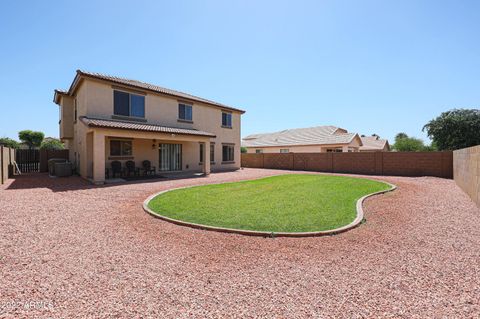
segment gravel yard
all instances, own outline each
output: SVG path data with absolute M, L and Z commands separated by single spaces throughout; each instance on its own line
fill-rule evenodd
M 245 169 L 235 172 L 213 174 L 207 178 L 150 181 L 100 187 L 90 185 L 79 178 L 51 179 L 44 174 L 19 177 L 0 187 L 0 317 L 13 318 L 29 317 L 82 318 L 120 317 L 125 318 L 249 317 L 286 318 L 316 317 L 323 318 L 388 317 L 423 318 L 429 317 L 480 318 L 480 211 L 451 180 L 428 177 L 420 178 L 386 177 L 378 178 L 399 186 L 396 191 L 368 199 L 365 204 L 366 224 L 340 235 L 314 238 L 259 238 L 197 230 L 168 223 L 154 218 L 143 211 L 141 204 L 150 194 L 174 187 L 241 180 L 286 173 L 278 170 Z

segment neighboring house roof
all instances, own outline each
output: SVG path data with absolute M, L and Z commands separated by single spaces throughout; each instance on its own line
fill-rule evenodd
M 192 101 L 201 102 L 210 105 L 243 113 L 246 111 L 223 104 L 196 96 L 182 92 L 139 81 L 125 78 L 107 75 L 79 70 L 76 70 L 77 74 L 68 91 L 62 90 L 55 90 L 55 95 L 54 100 L 57 104 L 57 95 L 67 95 L 72 96 L 76 88 L 82 77 L 98 79 L 135 88 L 168 95 Z
M 261 147 L 284 146 L 307 145 L 322 145 L 345 144 L 349 144 L 356 136 L 358 139 L 358 134 L 354 133 L 349 133 L 344 129 L 333 126 L 317 126 L 317 127 L 290 129 L 272 133 L 258 134 L 249 135 L 243 139 L 242 146 L 247 147 Z
M 134 130 L 139 131 L 158 132 L 163 133 L 178 134 L 199 136 L 216 137 L 215 134 L 203 131 L 192 129 L 170 127 L 152 124 L 138 123 L 129 122 L 118 120 L 109 120 L 96 118 L 84 117 L 80 117 L 80 120 L 85 124 L 90 127 L 96 127 L 117 129 Z
M 386 146 L 389 150 L 389 147 L 388 140 L 384 139 L 380 139 L 379 137 L 374 135 L 375 136 L 370 136 L 360 137 L 362 141 L 363 146 L 361 146 L 359 150 L 362 151 L 383 150 Z

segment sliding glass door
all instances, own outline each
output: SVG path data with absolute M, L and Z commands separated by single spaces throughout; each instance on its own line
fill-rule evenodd
M 182 168 L 182 144 L 160 144 L 159 149 L 159 163 L 160 171 L 180 171 Z

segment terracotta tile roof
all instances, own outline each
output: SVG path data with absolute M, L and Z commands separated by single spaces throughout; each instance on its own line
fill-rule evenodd
M 104 119 L 84 117 L 80 117 L 80 120 L 85 124 L 90 127 L 97 127 L 118 129 L 142 131 L 165 133 L 188 135 L 202 136 L 211 137 L 216 137 L 216 135 L 212 133 L 191 129 L 180 128 L 170 127 L 153 124 L 139 123 L 117 120 Z
M 242 146 L 247 147 L 287 146 L 304 145 L 320 145 L 343 144 L 347 144 L 351 142 L 357 134 L 355 133 L 345 133 L 346 131 L 340 128 L 333 126 L 317 126 L 317 127 L 290 129 L 272 133 L 257 134 L 250 135 L 242 139 Z
M 79 77 L 87 77 L 99 79 L 118 84 L 124 85 L 129 87 L 151 91 L 172 96 L 179 98 L 182 98 L 187 100 L 196 101 L 233 111 L 237 111 L 245 114 L 244 110 L 239 109 L 223 104 L 210 100 L 189 94 L 182 92 L 139 81 L 120 77 L 107 75 L 98 73 L 77 70 L 77 76 L 68 91 L 58 90 L 54 91 L 59 94 L 64 94 L 71 95 L 73 92 L 78 81 L 77 81 Z
M 388 142 L 389 141 L 385 139 L 381 139 L 377 136 L 364 136 L 366 137 L 361 137 L 362 143 L 364 145 L 359 148 L 360 151 L 373 150 L 383 150 L 385 146 Z

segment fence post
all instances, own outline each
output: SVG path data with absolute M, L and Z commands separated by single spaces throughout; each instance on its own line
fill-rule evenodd
M 39 151 L 39 172 L 45 172 L 46 170 L 46 166 L 48 155 L 47 150 L 43 149 L 42 149 L 40 150 Z
M 375 175 L 383 175 L 383 152 L 374 152 L 375 168 Z
M 0 184 L 3 184 L 4 182 L 4 173 L 3 169 L 4 165 L 4 160 L 3 156 L 4 152 L 4 147 L 2 144 L 0 147 Z
M 329 154 L 330 162 L 330 168 L 331 166 L 330 172 L 333 173 L 335 172 L 334 167 L 334 152 L 331 152 L 326 154 Z

